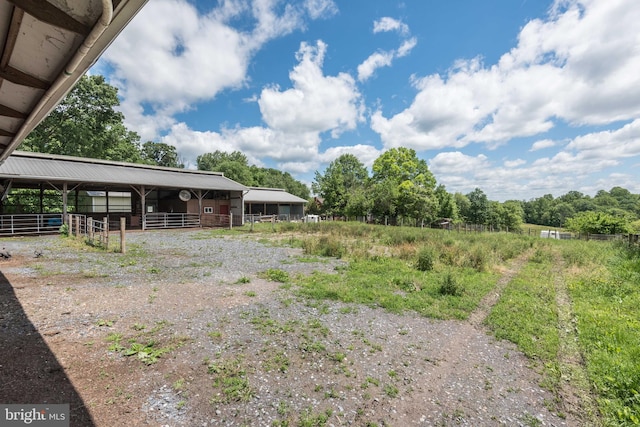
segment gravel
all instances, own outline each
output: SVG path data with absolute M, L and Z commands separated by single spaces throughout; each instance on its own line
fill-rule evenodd
M 554 394 L 542 388 L 535 364 L 509 343 L 495 340 L 479 322 L 432 320 L 410 313 L 398 315 L 373 307 L 329 301 L 308 300 L 297 295 L 295 288 L 263 279 L 261 273 L 273 268 L 285 271 L 291 276 L 319 271 L 332 272 L 345 262 L 334 259 L 305 259 L 299 249 L 259 240 L 257 236 L 218 237 L 204 231 L 164 231 L 128 234 L 128 255 L 73 249 L 61 244 L 59 237 L 9 239 L 2 242 L 15 257 L 0 266 L 10 280 L 27 314 L 59 359 L 90 410 L 96 425 L 218 426 L 327 425 L 366 425 L 565 426 L 580 425 L 570 416 L 561 416 Z M 152 338 L 163 344 L 183 340 L 151 366 L 109 348 L 108 336 L 117 333 L 125 339 L 140 339 L 156 325 Z M 237 393 L 226 393 L 219 380 L 225 376 L 239 379 Z M 44 254 L 36 259 L 36 250 Z

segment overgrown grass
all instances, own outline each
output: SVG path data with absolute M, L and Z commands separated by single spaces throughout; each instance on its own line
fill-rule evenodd
M 584 266 L 570 285 L 570 292 L 573 300 L 579 339 L 585 355 L 587 370 L 592 386 L 598 397 L 598 404 L 606 425 L 640 425 L 640 322 L 638 310 L 640 306 L 640 250 L 636 248 L 628 250 L 624 248 L 597 242 L 598 254 L 589 261 L 581 256 L 576 258 L 576 262 Z

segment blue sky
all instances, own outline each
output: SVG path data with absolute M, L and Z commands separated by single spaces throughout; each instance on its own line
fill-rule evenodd
M 467 193 L 479 186 L 492 200 L 527 200 L 550 193 L 557 197 L 573 189 L 591 195 L 618 185 L 640 194 L 640 28 L 640 3 L 636 0 L 459 0 L 446 2 L 431 0 L 235 0 L 218 1 L 150 0 L 90 71 L 106 75 L 109 82 L 118 87 L 127 126 L 146 140 L 173 144 L 188 167 L 194 167 L 197 155 L 218 150 L 243 152 L 252 164 L 285 170 L 307 184 L 341 154 L 353 153 L 368 167 L 386 149 L 402 146 L 412 148 L 427 161 L 439 184 L 444 184 L 449 191 Z

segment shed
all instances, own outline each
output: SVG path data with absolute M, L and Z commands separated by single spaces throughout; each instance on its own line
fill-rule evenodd
M 244 196 L 245 215 L 270 216 L 274 215 L 283 220 L 299 220 L 303 218 L 305 205 L 308 201 L 304 199 L 287 192 L 285 189 L 280 189 L 256 187 L 251 187 Z

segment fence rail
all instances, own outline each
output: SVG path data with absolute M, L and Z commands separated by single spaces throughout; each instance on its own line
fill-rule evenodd
M 147 229 L 176 228 L 183 228 L 200 227 L 200 218 L 198 214 L 176 213 L 154 213 L 144 215 L 145 227 Z
M 0 215 L 0 235 L 17 235 L 53 233 L 58 232 L 63 222 L 62 214 L 18 214 L 14 215 Z

